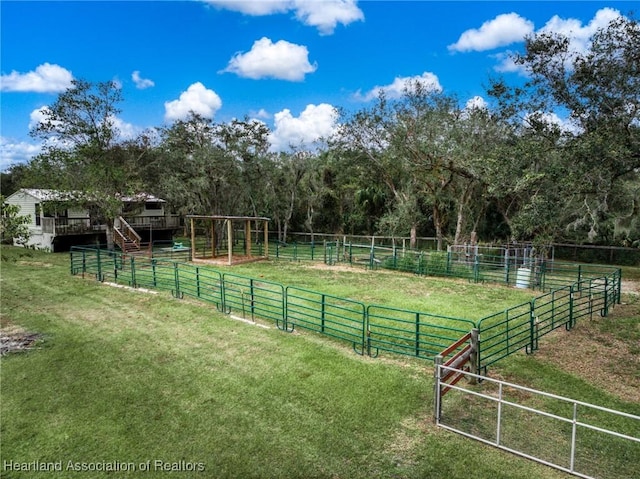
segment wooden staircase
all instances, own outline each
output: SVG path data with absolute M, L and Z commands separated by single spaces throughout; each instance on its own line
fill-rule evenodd
M 123 253 L 133 254 L 141 251 L 141 236 L 126 222 L 121 215 L 118 219 L 120 224 L 118 226 L 114 226 L 114 243 L 119 246 Z

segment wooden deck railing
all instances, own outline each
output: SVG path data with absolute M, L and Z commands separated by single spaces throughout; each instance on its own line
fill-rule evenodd
M 129 224 L 141 230 L 146 228 L 161 229 L 180 228 L 180 215 L 164 215 L 162 216 L 129 216 L 125 218 Z
M 60 217 L 56 218 L 52 217 L 42 217 L 40 225 L 44 233 L 52 234 L 60 236 L 89 233 L 105 230 L 105 225 L 92 224 L 90 217 L 72 218 Z M 141 216 L 127 217 L 125 220 L 122 216 L 118 218 L 129 226 L 137 236 L 134 229 L 143 230 L 151 228 L 155 230 L 166 229 L 176 229 L 180 227 L 180 217 L 177 215 L 168 215 L 164 216 Z M 131 237 L 126 232 L 124 237 Z
M 119 236 L 125 243 L 127 243 L 135 245 L 136 249 L 140 249 L 141 245 L 141 237 L 129 223 L 121 216 L 118 218 L 120 223 L 120 228 L 115 228 L 116 231 L 121 234 L 115 236 Z M 126 246 L 123 250 L 123 252 L 127 250 Z

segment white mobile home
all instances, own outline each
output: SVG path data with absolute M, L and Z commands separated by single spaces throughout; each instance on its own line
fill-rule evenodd
M 28 225 L 31 236 L 26 246 L 52 251 L 63 251 L 74 245 L 102 243 L 106 242 L 106 228 L 91 214 L 90 210 L 82 208 L 63 208 L 54 206 L 73 195 L 69 193 L 46 189 L 20 189 L 6 198 L 6 203 L 19 206 L 19 216 L 30 216 L 31 221 Z M 164 239 L 169 240 L 180 225 L 178 216 L 169 214 L 166 210 L 166 201 L 149 194 L 141 194 L 131 197 L 121 197 L 122 205 L 121 218 L 131 225 L 146 242 Z

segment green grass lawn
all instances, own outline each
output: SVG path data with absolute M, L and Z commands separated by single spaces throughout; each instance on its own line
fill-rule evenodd
M 627 266 L 625 267 L 621 267 L 622 271 L 622 278 L 625 279 L 637 281 L 640 281 L 640 267 L 635 267 Z
M 364 357 L 313 334 L 286 334 L 273 327 L 266 328 L 230 319 L 208 304 L 172 298 L 167 292 L 155 294 L 116 288 L 69 274 L 69 257 L 3 246 L 0 275 L 2 328 L 41 334 L 31 351 L 11 353 L 1 358 L 1 476 L 9 478 L 91 477 L 320 478 L 467 478 L 559 478 L 567 475 L 434 427 L 431 362 L 385 356 L 382 360 Z M 422 291 L 423 278 L 389 274 L 376 284 L 372 276 L 357 274 L 371 283 L 359 290 L 354 275 L 341 280 L 337 271 L 302 268 L 302 278 L 293 278 L 293 270 L 263 263 L 258 270 L 232 269 L 235 274 L 262 275 L 273 281 L 309 281 L 303 286 L 370 302 L 399 301 L 405 307 L 436 290 L 433 284 Z M 494 306 L 508 289 L 486 287 L 485 298 Z M 33 461 L 63 468 L 61 472 L 33 472 Z M 111 472 L 78 470 L 107 467 L 128 464 L 129 471 Z M 455 290 L 475 286 L 467 283 L 443 281 L 441 288 Z M 458 303 L 454 291 L 449 302 Z M 16 471 L 20 467 L 30 467 L 32 471 Z M 171 475 L 162 468 L 176 469 Z M 588 392 L 598 386 L 586 385 Z
M 402 273 L 384 270 L 372 271 L 357 267 L 339 266 L 327 266 L 309 263 L 299 263 L 287 261 L 265 261 L 238 265 L 228 270 L 235 274 L 254 277 L 352 299 L 369 304 L 376 304 L 410 310 L 422 311 L 437 315 L 474 320 L 530 300 L 541 293 L 529 290 L 517 289 L 505 286 L 475 283 L 462 279 L 449 279 L 419 276 L 411 273 Z

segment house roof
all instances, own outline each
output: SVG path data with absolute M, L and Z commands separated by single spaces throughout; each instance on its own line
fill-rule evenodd
M 121 196 L 121 201 L 130 203 L 137 202 L 158 203 L 166 203 L 166 201 L 153 195 L 146 193 L 142 192 L 131 196 Z
M 48 189 L 43 189 L 23 188 L 18 191 L 29 195 L 40 201 L 50 201 L 63 199 L 63 195 L 59 191 Z
M 39 201 L 60 201 L 71 200 L 81 198 L 84 196 L 84 192 L 74 191 L 62 191 L 47 189 L 22 188 L 14 194 L 21 192 L 29 195 Z M 166 203 L 166 201 L 148 193 L 141 192 L 132 196 L 126 196 L 118 195 L 123 203 L 137 203 L 141 202 L 158 203 Z

